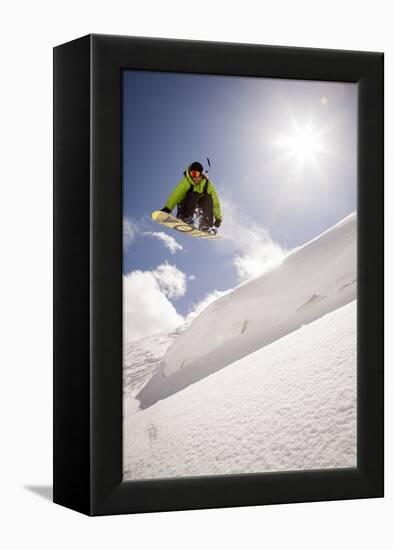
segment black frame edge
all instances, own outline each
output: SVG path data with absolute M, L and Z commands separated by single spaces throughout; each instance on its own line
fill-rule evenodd
M 358 84 L 359 104 L 358 131 L 358 239 L 362 246 L 358 248 L 358 294 L 362 297 L 358 302 L 358 434 L 358 467 L 378 497 L 384 497 L 384 53 L 375 53 L 372 57 L 372 63 L 368 66 Z
M 382 496 L 369 481 L 358 468 L 324 470 L 280 472 L 223 476 L 206 476 L 187 478 L 160 479 L 122 483 L 94 509 L 94 516 L 106 515 L 206 509 L 309 502 L 373 498 Z
M 53 502 L 90 515 L 90 300 L 90 231 L 89 227 L 90 219 L 90 36 L 86 36 L 53 49 L 53 82 L 54 86 L 53 105 L 54 122 L 53 133 L 53 203 L 54 213 L 53 236 L 54 256 L 53 309 L 53 498 Z

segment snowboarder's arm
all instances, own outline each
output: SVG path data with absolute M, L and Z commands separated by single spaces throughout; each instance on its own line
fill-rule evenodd
M 182 201 L 189 189 L 189 184 L 184 177 L 174 189 L 168 199 L 165 205 L 171 212 L 175 207 L 178 204 Z

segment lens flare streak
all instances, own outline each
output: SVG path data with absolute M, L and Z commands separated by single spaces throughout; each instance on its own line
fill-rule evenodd
M 291 134 L 285 135 L 281 135 L 275 140 L 274 145 L 278 148 L 283 150 L 284 154 L 284 160 L 288 160 L 295 161 L 300 169 L 309 163 L 317 167 L 320 154 L 326 151 L 323 141 L 323 136 L 324 132 L 316 130 L 311 122 L 304 126 L 299 125 L 296 121 L 292 121 L 294 130 Z

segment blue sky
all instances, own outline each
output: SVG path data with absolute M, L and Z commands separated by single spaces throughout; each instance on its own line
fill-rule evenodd
M 355 84 L 138 71 L 123 71 L 123 216 L 129 227 L 127 244 L 124 248 L 124 275 L 137 272 L 152 284 L 151 273 L 176 315 L 184 316 L 209 293 L 232 288 L 248 277 L 259 273 L 284 252 L 313 238 L 356 209 L 356 176 L 357 88 Z M 202 241 L 163 228 L 150 219 L 151 212 L 164 206 L 167 198 L 189 164 L 197 159 L 207 168 L 206 157 L 210 158 L 212 164 L 209 174 L 221 200 L 223 223 L 220 233 L 226 238 L 221 241 Z M 183 247 L 172 253 L 161 238 L 154 236 L 152 232 L 165 233 Z M 176 275 L 183 279 L 183 287 L 169 288 Z M 169 269 L 157 276 L 157 267 L 167 264 L 177 269 Z

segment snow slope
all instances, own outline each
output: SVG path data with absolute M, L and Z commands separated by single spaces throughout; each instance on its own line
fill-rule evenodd
M 355 300 L 239 360 L 219 371 L 144 410 L 135 411 L 129 401 L 125 400 L 123 464 L 124 478 L 129 480 L 189 476 L 229 474 L 306 469 L 343 468 L 356 466 L 356 304 Z
M 200 380 L 236 361 L 338 308 L 356 299 L 356 214 L 353 213 L 320 236 L 289 254 L 280 265 L 268 273 L 248 281 L 214 302 L 203 311 L 194 321 L 172 344 L 166 352 L 156 373 L 137 395 L 141 409 L 146 408 Z M 297 338 L 302 336 L 297 330 Z
M 129 343 L 125 348 L 123 354 L 123 393 L 129 397 L 134 397 L 143 387 L 150 378 L 156 373 L 160 366 L 160 361 L 168 348 L 173 342 L 185 329 L 187 325 L 181 325 L 175 329 L 166 331 L 150 336 L 145 337 L 137 341 Z

